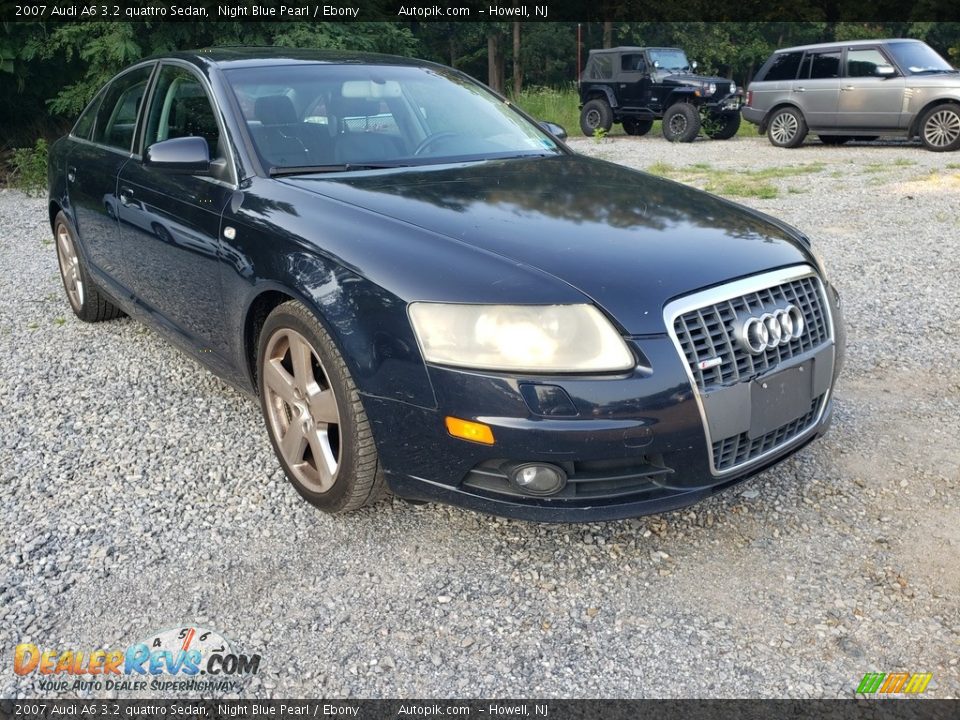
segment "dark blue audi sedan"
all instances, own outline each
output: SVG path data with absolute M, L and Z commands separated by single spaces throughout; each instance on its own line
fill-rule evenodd
M 125 314 L 147 323 L 225 380 L 258 396 L 270 441 L 291 483 L 304 498 L 329 513 L 356 510 L 390 491 L 403 497 L 455 504 L 494 514 L 544 521 L 604 520 L 676 508 L 703 498 L 787 458 L 827 429 L 844 344 L 838 297 L 803 234 L 769 217 L 693 189 L 570 152 L 558 127 L 535 121 L 484 86 L 451 68 L 404 58 L 360 54 L 217 49 L 173 54 L 137 63 L 108 82 L 49 156 L 49 215 L 68 301 L 81 321 L 103 321 Z

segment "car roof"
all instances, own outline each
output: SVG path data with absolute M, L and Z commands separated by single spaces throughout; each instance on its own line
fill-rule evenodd
M 896 42 L 908 42 L 921 43 L 922 41 L 910 38 L 891 38 L 889 39 L 857 40 L 843 41 L 839 41 L 798 46 L 780 49 L 776 51 L 778 53 L 836 48 L 864 46 L 876 46 L 874 45 Z
M 310 64 L 339 64 L 394 65 L 432 67 L 440 67 L 428 61 L 405 57 L 365 52 L 267 47 L 213 47 L 208 48 L 157 54 L 150 60 L 175 59 L 184 60 L 200 66 L 217 66 L 223 68 L 259 67 L 275 65 Z
M 594 49 L 589 51 L 590 54 L 616 53 L 637 52 L 652 50 L 681 50 L 681 48 L 673 47 L 650 47 L 628 46 L 617 46 L 619 47 L 600 49 Z

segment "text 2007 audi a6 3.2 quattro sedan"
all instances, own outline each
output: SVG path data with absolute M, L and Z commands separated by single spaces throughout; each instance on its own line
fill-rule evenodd
M 479 83 L 448 67 L 402 58 L 359 54 L 220 49 L 173 54 L 132 65 L 104 87 L 51 153 L 49 214 L 68 300 L 82 321 L 107 320 L 124 312 L 148 323 L 227 381 L 258 394 L 270 439 L 285 473 L 303 497 L 329 513 L 358 509 L 388 490 L 408 498 L 449 503 L 499 515 L 545 521 L 603 520 L 656 512 L 692 503 L 782 460 L 827 430 L 844 344 L 838 297 L 804 235 L 772 218 L 684 186 L 573 153 L 561 143 L 559 127 L 534 121 Z

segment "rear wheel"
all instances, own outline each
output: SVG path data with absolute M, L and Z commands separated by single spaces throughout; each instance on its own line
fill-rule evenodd
M 920 136 L 924 145 L 928 150 L 936 152 L 952 151 L 960 148 L 960 106 L 949 104 L 943 104 L 934 107 L 925 113 L 920 123 Z
M 276 307 L 267 318 L 260 333 L 258 355 L 258 384 L 262 410 L 272 445 L 286 475 L 301 496 L 325 512 L 340 513 L 358 509 L 377 500 L 385 491 L 371 428 L 348 368 L 329 334 L 306 307 L 294 300 Z
M 706 133 L 710 138 L 720 140 L 730 139 L 736 135 L 741 125 L 741 116 L 739 112 L 730 112 L 726 113 L 712 113 L 709 118 L 709 129 Z
M 622 121 L 622 125 L 627 135 L 636 136 L 642 136 L 648 134 L 653 125 L 653 119 L 647 119 L 627 118 Z
M 54 230 L 58 262 L 62 281 L 72 310 L 79 319 L 88 322 L 97 322 L 113 319 L 123 315 L 122 311 L 112 303 L 94 283 L 84 265 L 77 248 L 76 237 L 69 220 L 63 212 L 58 212 L 54 222 Z
M 788 107 L 777 110 L 770 119 L 767 131 L 769 141 L 777 147 L 794 148 L 801 145 L 807 134 L 808 129 L 802 114 L 795 108 Z
M 701 124 L 698 110 L 688 103 L 680 102 L 669 107 L 664 115 L 662 123 L 662 133 L 666 140 L 673 142 L 691 142 L 699 135 Z
M 582 108 L 580 118 L 580 124 L 582 132 L 587 136 L 593 136 L 597 130 L 608 132 L 612 126 L 613 120 L 613 114 L 611 109 L 607 102 L 601 99 L 594 99 L 587 102 Z

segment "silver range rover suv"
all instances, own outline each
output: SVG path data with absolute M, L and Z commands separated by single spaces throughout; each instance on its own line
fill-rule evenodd
M 907 39 L 888 39 L 811 45 L 777 50 L 765 63 L 749 86 L 742 117 L 760 128 L 775 146 L 792 148 L 801 145 L 810 131 L 826 144 L 841 144 L 852 139 L 875 139 L 880 136 L 918 137 L 930 151 L 952 151 L 960 148 L 960 73 L 924 42 Z

